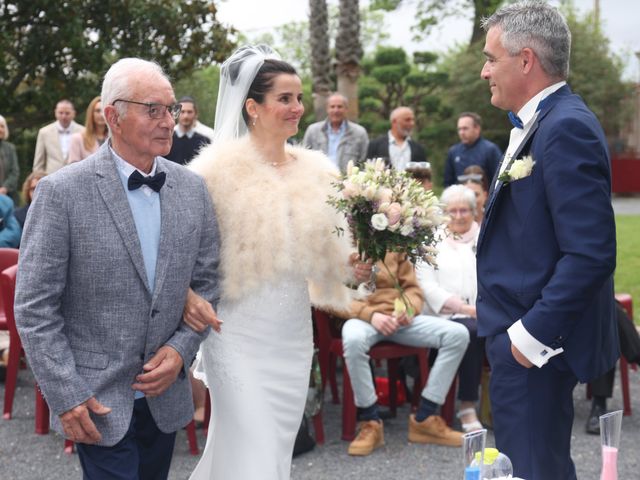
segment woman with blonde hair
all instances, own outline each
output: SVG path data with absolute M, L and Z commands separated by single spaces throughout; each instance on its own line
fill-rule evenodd
M 69 153 L 67 162 L 71 163 L 82 160 L 97 151 L 98 147 L 104 143 L 108 137 L 108 129 L 102 112 L 100 96 L 96 96 L 90 103 L 86 111 L 85 124 L 85 128 L 83 132 L 76 133 L 71 136 L 70 142 Z

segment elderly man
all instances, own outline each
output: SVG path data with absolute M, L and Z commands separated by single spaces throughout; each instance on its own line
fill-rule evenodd
M 342 172 L 345 172 L 348 162 L 359 163 L 365 161 L 368 144 L 368 136 L 366 130 L 356 123 L 347 120 L 348 104 L 347 98 L 337 92 L 329 96 L 327 103 L 327 120 L 314 123 L 307 128 L 302 143 L 308 148 L 324 152 Z
M 390 121 L 391 127 L 387 135 L 384 135 L 370 142 L 367 154 L 367 158 L 383 158 L 387 164 L 398 170 L 404 171 L 410 162 L 427 162 L 426 152 L 423 147 L 411 139 L 410 136 L 415 126 L 415 116 L 413 110 L 408 107 L 402 106 L 393 110 L 390 115 Z
M 508 111 L 513 124 L 509 145 L 489 198 L 477 247 L 478 290 L 477 311 L 479 334 L 487 337 L 487 353 L 492 369 L 490 391 L 497 448 L 512 458 L 515 476 L 533 480 L 568 480 L 577 478 L 570 453 L 573 406 L 572 392 L 577 382 L 587 382 L 611 369 L 619 355 L 613 296 L 613 273 L 616 262 L 615 222 L 610 199 L 611 186 L 610 163 L 605 136 L 596 117 L 567 85 L 571 37 L 567 23 L 557 10 L 543 2 L 525 2 L 506 5 L 482 23 L 487 31 L 484 52 L 486 59 L 481 75 L 489 83 L 492 105 Z
M 129 57 L 114 64 L 105 75 L 101 97 L 111 137 L 96 153 L 41 180 L 29 213 L 22 242 L 15 305 L 16 321 L 31 367 L 51 410 L 53 427 L 78 444 L 79 457 L 86 479 L 167 479 L 176 431 L 188 423 L 193 415 L 188 369 L 204 335 L 194 332 L 181 321 L 189 286 L 206 300 L 198 307 L 210 311 L 217 301 L 218 230 L 212 205 L 202 178 L 161 157 L 170 151 L 174 124 L 179 111 L 170 82 L 157 64 Z
M 482 119 L 476 112 L 464 112 L 459 115 L 457 122 L 457 130 L 460 141 L 449 149 L 445 165 L 444 182 L 445 187 L 459 183 L 459 177 L 463 175 L 464 169 L 472 165 L 476 165 L 482 168 L 489 179 L 493 179 L 499 163 L 503 155 L 498 146 L 481 136 Z
M 83 127 L 74 121 L 76 112 L 72 102 L 64 98 L 57 103 L 54 111 L 55 115 L 56 121 L 40 129 L 37 136 L 33 165 L 33 171 L 44 171 L 49 174 L 54 172 L 66 165 L 69 151 L 70 139 L 72 134 L 83 131 Z
M 202 147 L 210 143 L 209 138 L 197 132 L 195 128 L 198 116 L 198 109 L 195 101 L 192 97 L 186 96 L 180 99 L 178 103 L 182 106 L 178 120 L 178 124 L 174 129 L 172 146 L 170 151 L 166 158 L 182 165 L 184 165 L 192 160 Z

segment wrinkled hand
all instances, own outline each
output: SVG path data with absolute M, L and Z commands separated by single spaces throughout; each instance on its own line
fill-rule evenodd
M 511 351 L 513 356 L 517 362 L 521 365 L 526 368 L 530 368 L 534 366 L 517 348 L 512 342 L 511 347 Z
M 157 352 L 143 367 L 144 373 L 136 376 L 137 383 L 132 384 L 132 389 L 142 391 L 146 396 L 153 397 L 161 394 L 174 383 L 179 373 L 183 367 L 183 360 L 179 353 L 171 346 L 165 345 L 160 348 Z
M 460 313 L 466 316 L 474 318 L 477 318 L 476 309 L 475 305 L 471 305 L 465 304 L 460 308 Z
M 79 405 L 59 416 L 66 438 L 76 443 L 94 444 L 100 441 L 102 437 L 91 418 L 89 412 L 102 416 L 110 413 L 111 409 L 101 404 L 95 397 L 91 398 Z
M 220 333 L 223 321 L 218 318 L 211 304 L 203 298 L 197 294 L 189 288 L 185 305 L 183 312 L 183 322 L 192 329 L 198 332 L 202 332 L 210 325 L 214 331 Z
M 399 325 L 396 319 L 392 316 L 376 312 L 372 316 L 371 323 L 377 331 L 386 336 L 391 335 L 397 331 Z
M 370 259 L 365 262 L 360 261 L 358 254 L 354 252 L 349 256 L 349 262 L 353 269 L 354 277 L 357 283 L 362 283 L 367 282 L 370 280 L 372 273 L 373 265 Z

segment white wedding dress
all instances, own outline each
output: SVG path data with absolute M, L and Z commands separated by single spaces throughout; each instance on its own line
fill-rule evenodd
M 212 409 L 206 446 L 201 459 L 191 476 L 191 480 L 285 480 L 290 478 L 291 458 L 294 442 L 302 419 L 308 387 L 313 345 L 309 295 L 306 279 L 290 276 L 265 285 L 236 302 L 221 301 L 218 307 L 218 317 L 224 321 L 221 333 L 212 332 L 202 344 L 199 369 L 203 366 L 205 378 L 210 390 Z

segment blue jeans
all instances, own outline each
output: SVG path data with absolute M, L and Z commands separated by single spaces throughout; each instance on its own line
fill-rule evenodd
M 438 348 L 438 356 L 430 372 L 427 384 L 423 390 L 422 396 L 439 405 L 443 404 L 469 342 L 469 334 L 464 326 L 446 319 L 430 316 L 420 315 L 415 317 L 410 325 L 401 327 L 391 336 L 385 336 L 379 332 L 369 323 L 359 319 L 350 319 L 343 325 L 342 336 L 345 362 L 349 373 L 357 407 L 364 408 L 372 405 L 377 402 L 377 398 L 369 364 L 370 357 L 368 353 L 371 347 L 383 340 L 414 347 Z

